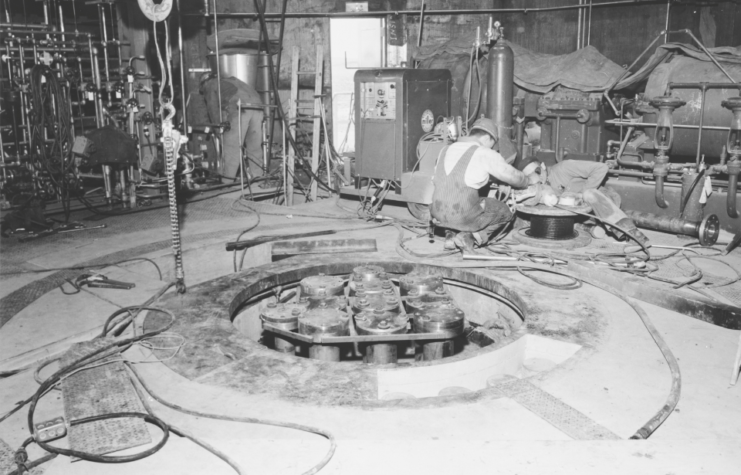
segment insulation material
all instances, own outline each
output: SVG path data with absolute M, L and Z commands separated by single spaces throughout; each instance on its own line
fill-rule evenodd
M 507 42 L 514 52 L 515 57 L 514 82 L 520 88 L 531 92 L 544 93 L 554 89 L 558 86 L 562 86 L 586 92 L 602 91 L 608 87 L 624 73 L 624 69 L 604 56 L 593 45 L 565 55 L 553 55 L 536 53 L 513 43 Z M 421 61 L 424 68 L 441 66 L 430 66 L 438 56 L 453 57 L 455 63 L 462 62 L 467 65 L 472 47 L 469 39 L 456 39 L 441 45 L 421 47 L 415 56 L 416 60 Z M 481 64 L 483 74 L 486 70 L 485 59 Z M 464 78 L 469 66 L 465 66 Z

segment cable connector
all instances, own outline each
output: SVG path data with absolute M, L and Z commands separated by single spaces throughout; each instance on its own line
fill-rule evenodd
M 62 438 L 67 434 L 67 427 L 64 418 L 60 416 L 54 419 L 35 424 L 34 429 L 34 437 L 37 441 L 46 442 Z

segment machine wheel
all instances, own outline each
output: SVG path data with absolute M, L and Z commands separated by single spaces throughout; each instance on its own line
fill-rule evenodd
M 429 205 L 417 203 L 408 202 L 407 205 L 409 211 L 412 216 L 417 219 L 426 223 L 430 221 L 431 217 L 429 207 Z

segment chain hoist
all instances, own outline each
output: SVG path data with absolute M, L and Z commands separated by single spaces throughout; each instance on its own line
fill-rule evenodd
M 159 93 L 162 139 L 166 170 L 173 255 L 175 263 L 176 288 L 179 293 L 183 293 L 187 290 L 185 284 L 176 190 L 175 176 L 180 148 L 188 140 L 174 126 L 172 121 L 176 111 L 172 103 L 173 97 L 171 62 L 168 25 L 166 20 L 172 8 L 172 0 L 164 0 L 157 5 L 151 0 L 137 0 L 142 11 L 153 23 L 153 37 L 162 74 Z M 160 51 L 157 34 L 157 22 L 163 22 L 165 30 L 165 56 L 164 61 Z M 167 86 L 170 91 L 169 97 L 165 97 L 163 93 Z

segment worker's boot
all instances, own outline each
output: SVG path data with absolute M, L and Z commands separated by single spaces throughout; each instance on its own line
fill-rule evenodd
M 447 250 L 456 250 L 455 238 L 455 234 L 453 231 L 449 230 L 445 230 L 445 234 L 444 249 Z
M 629 218 L 624 218 L 619 221 L 615 224 L 625 230 L 630 237 L 634 240 L 639 242 L 643 247 L 649 247 L 650 245 L 649 239 L 638 229 L 633 221 Z M 621 236 L 624 240 L 628 236 Z
M 474 251 L 475 239 L 471 232 L 459 232 L 455 237 L 453 241 L 458 248 L 464 253 L 472 254 L 476 254 L 475 249 Z

